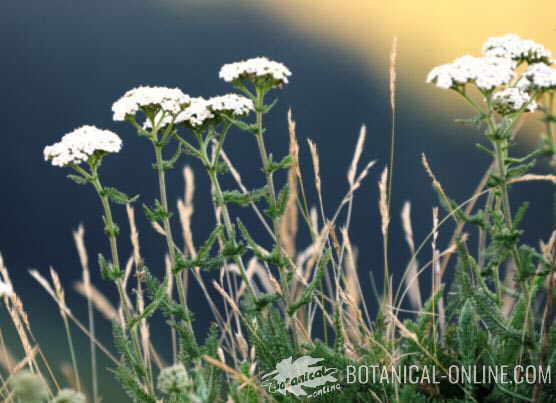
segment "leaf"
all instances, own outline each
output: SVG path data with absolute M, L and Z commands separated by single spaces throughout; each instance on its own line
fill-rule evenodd
M 109 199 L 116 203 L 121 204 L 130 204 L 136 201 L 139 197 L 139 195 L 133 196 L 135 197 L 130 198 L 124 193 L 115 188 L 107 187 L 105 188 L 104 188 L 102 192 L 104 195 L 109 197 Z
M 145 204 L 143 204 L 143 208 L 146 215 L 149 221 L 154 222 L 162 221 L 166 218 L 169 218 L 171 215 L 166 212 L 159 201 L 156 199 L 154 202 L 154 208 L 151 208 Z
M 291 304 L 288 308 L 288 315 L 293 316 L 298 309 L 305 305 L 309 303 L 313 297 L 315 289 L 320 282 L 325 271 L 326 266 L 332 257 L 331 249 L 327 249 L 322 257 L 318 267 L 318 270 L 315 274 L 312 281 L 308 284 L 300 298 L 295 302 Z
M 461 310 L 457 329 L 458 345 L 459 352 L 463 365 L 475 365 L 475 354 L 478 344 L 478 323 L 474 305 L 472 301 L 468 299 Z
M 67 178 L 80 185 L 84 185 L 88 183 L 88 180 L 85 178 L 81 176 L 72 174 L 68 174 L 70 175 L 67 175 Z
M 267 194 L 267 186 L 262 187 L 251 191 L 246 193 L 241 192 L 237 190 L 223 192 L 223 202 L 235 204 L 241 206 L 246 206 L 250 204 L 258 201 Z
M 271 156 L 269 159 L 266 167 L 264 167 L 263 171 L 268 174 L 270 174 L 282 169 L 287 169 L 291 167 L 294 163 L 294 161 L 293 157 L 289 154 L 282 159 L 282 160 L 278 162 L 274 162 Z
M 107 261 L 102 254 L 99 253 L 98 258 L 98 262 L 100 269 L 102 278 L 106 281 L 114 281 L 124 276 L 119 267 L 114 265 L 113 263 Z

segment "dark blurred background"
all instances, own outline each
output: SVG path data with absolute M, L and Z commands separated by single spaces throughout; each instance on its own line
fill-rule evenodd
M 143 0 L 50 1 L 4 0 L 0 5 L 0 102 L 2 113 L 0 249 L 18 293 L 23 299 L 37 337 L 50 360 L 56 365 L 69 359 L 62 326 L 55 305 L 27 272 L 32 267 L 46 274 L 50 265 L 60 273 L 74 314 L 86 320 L 85 302 L 71 288 L 82 275 L 70 232 L 83 222 L 96 285 L 111 298 L 114 290 L 99 278 L 95 255 L 108 252 L 100 218 L 100 205 L 92 189 L 81 187 L 66 179 L 68 171 L 50 166 L 42 160 L 42 148 L 80 125 L 91 124 L 120 133 L 125 147 L 118 156 L 105 159 L 103 181 L 130 194 L 141 194 L 141 203 L 151 204 L 158 189 L 151 165 L 153 155 L 149 145 L 124 124 L 112 122 L 111 104 L 127 90 L 138 85 L 176 86 L 193 96 L 210 96 L 232 91 L 228 85 L 217 78 L 221 64 L 261 55 L 286 63 L 293 73 L 290 84 L 277 94 L 281 100 L 268 119 L 268 146 L 278 156 L 287 152 L 287 109 L 293 109 L 306 177 L 313 178 L 305 139 L 314 139 L 319 147 L 326 211 L 331 215 L 347 190 L 346 175 L 361 124 L 367 124 L 368 139 L 363 159 L 378 161 L 356 198 L 350 236 L 359 251 L 359 270 L 370 306 L 374 305 L 369 278 L 372 274 L 381 285 L 382 257 L 376 183 L 389 154 L 389 126 L 387 68 L 389 47 L 393 34 L 399 36 L 397 128 L 394 181 L 391 264 L 398 279 L 409 257 L 400 228 L 399 212 L 404 201 L 412 200 L 415 238 L 419 244 L 431 229 L 431 208 L 438 204 L 420 164 L 420 153 L 426 153 L 436 174 L 452 197 L 461 202 L 471 193 L 488 162 L 473 144 L 482 141 L 480 132 L 454 124 L 453 119 L 471 115 L 452 94 L 426 85 L 423 77 L 432 66 L 466 53 L 477 53 L 487 36 L 514 31 L 532 39 L 554 43 L 555 30 L 544 16 L 522 15 L 523 10 L 510 1 L 506 11 L 521 18 L 504 23 L 492 20 L 496 9 L 489 5 L 477 14 L 466 7 L 459 16 L 435 2 L 398 2 L 394 5 L 370 5 L 366 2 L 321 0 L 317 8 L 311 1 L 153 1 Z M 184 193 L 181 166 L 191 164 L 196 173 L 195 213 L 192 226 L 197 244 L 206 238 L 212 226 L 207 181 L 197 163 L 183 159 L 168 177 L 169 199 L 173 202 Z M 528 199 L 534 207 L 526 214 L 527 242 L 534 243 L 548 235 L 553 223 L 546 218 L 551 204 L 551 189 L 545 184 L 528 184 L 515 189 L 514 203 Z M 229 137 L 228 149 L 250 187 L 260 186 L 263 180 L 253 139 L 239 133 Z M 164 240 L 146 224 L 141 209 L 137 210 L 143 255 L 154 273 L 163 273 Z M 194 287 L 190 295 L 199 330 L 204 333 L 211 319 L 200 291 Z M 539 123 L 531 122 L 519 143 L 519 151 L 530 149 L 538 140 Z M 129 254 L 125 210 L 119 207 L 115 216 L 122 229 L 121 246 L 124 257 Z M 0 309 L 0 326 L 18 351 L 12 328 L 4 311 Z M 115 401 L 121 398 L 114 383 L 108 381 L 105 392 Z M 100 322 L 100 338 L 109 343 L 110 327 Z M 86 350 L 87 340 L 79 335 L 76 342 Z M 246 213 L 246 224 L 256 225 L 256 220 Z M 419 259 L 427 262 L 429 247 Z M 113 376 L 103 368 L 103 380 Z M 448 231 L 440 242 L 446 245 Z

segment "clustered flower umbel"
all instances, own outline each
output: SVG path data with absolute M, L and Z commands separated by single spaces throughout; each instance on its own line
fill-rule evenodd
M 538 106 L 536 102 L 532 101 L 531 96 L 526 92 L 518 88 L 510 87 L 499 91 L 493 94 L 492 99 L 494 110 L 501 114 L 507 114 L 523 110 L 528 112 L 532 112 L 537 109 Z
M 114 121 L 124 121 L 127 116 L 133 116 L 142 108 L 154 107 L 171 114 L 178 114 L 184 107 L 190 103 L 190 97 L 177 88 L 157 87 L 141 86 L 128 91 L 112 105 L 113 117 Z
M 225 114 L 232 117 L 241 117 L 246 115 L 254 110 L 254 106 L 253 101 L 245 97 L 235 94 L 228 94 L 214 97 L 207 100 L 201 97 L 193 98 L 189 107 L 188 107 L 176 117 L 175 123 L 185 123 L 194 128 L 200 127 L 212 119 L 216 118 L 220 114 Z
M 50 161 L 53 166 L 63 167 L 71 164 L 78 165 L 89 160 L 90 157 L 98 153 L 116 153 L 120 151 L 122 146 L 122 141 L 118 135 L 108 130 L 103 130 L 93 126 L 85 125 L 63 136 L 60 141 L 52 145 L 45 147 L 43 152 L 45 161 Z
M 0 280 L 0 298 L 4 297 L 5 296 L 10 296 L 13 294 L 13 290 L 11 286 L 9 284 L 5 283 Z
M 518 83 L 519 88 L 527 91 L 532 90 L 545 90 L 556 89 L 556 69 L 553 68 L 541 63 L 537 63 L 529 66 Z
M 168 395 L 175 393 L 182 392 L 187 389 L 190 385 L 190 379 L 188 374 L 185 368 L 182 364 L 177 364 L 163 369 L 162 370 L 159 375 L 158 380 L 158 388 L 163 394 Z
M 483 46 L 482 52 L 485 56 L 490 57 L 508 58 L 518 62 L 526 61 L 530 64 L 539 62 L 551 64 L 551 52 L 542 45 L 532 40 L 525 40 L 514 34 L 508 34 L 503 36 L 489 38 Z
M 457 59 L 451 63 L 438 66 L 432 69 L 427 78 L 427 82 L 432 83 L 443 89 L 456 88 L 472 82 L 479 88 L 486 91 L 491 90 L 499 86 L 507 84 L 512 80 L 514 76 L 515 62 L 509 59 L 490 57 L 476 57 L 467 55 Z
M 222 67 L 219 74 L 220 78 L 227 82 L 233 82 L 242 79 L 246 79 L 258 77 L 263 78 L 270 78 L 278 84 L 288 84 L 288 77 L 291 76 L 291 72 L 284 64 L 270 60 L 265 57 L 257 57 L 243 61 L 227 64 Z
M 154 113 L 154 122 L 159 127 L 181 123 L 197 128 L 202 126 L 209 121 L 223 115 L 230 117 L 239 117 L 244 116 L 255 109 L 253 101 L 245 97 L 235 94 L 230 94 L 214 97 L 207 100 L 201 97 L 193 98 L 183 92 L 178 88 L 141 86 L 128 91 L 112 105 L 113 121 L 125 121 L 129 116 L 134 116 L 140 111 Z M 55 166 L 77 165 L 87 161 L 96 153 L 116 153 L 120 151 L 122 144 L 120 137 L 111 131 L 99 129 L 93 126 L 83 126 L 66 135 L 57 143 L 46 147 L 43 152 L 45 160 L 49 161 Z M 259 57 L 224 65 L 220 71 L 220 77 L 229 83 L 240 79 L 263 78 L 268 79 L 278 86 L 288 83 L 288 78 L 291 74 L 288 68 L 282 64 L 263 57 Z M 143 124 L 143 130 L 152 129 L 152 122 L 148 117 Z
M 227 95 L 213 97 L 208 100 L 209 108 L 214 112 L 228 113 L 236 117 L 244 116 L 255 110 L 254 107 L 253 101 L 245 97 L 235 94 L 225 94 Z
M 228 94 L 220 96 L 216 96 L 207 100 L 201 97 L 191 98 L 189 106 L 175 116 L 167 114 L 162 115 L 162 111 L 158 112 L 154 119 L 155 124 L 159 127 L 165 127 L 171 123 L 175 124 L 184 123 L 192 127 L 196 128 L 201 126 L 210 120 L 216 118 L 218 114 L 226 114 L 232 117 L 242 117 L 255 110 L 253 101 L 243 96 L 235 94 Z M 143 125 L 143 129 L 152 129 L 152 124 L 148 118 Z

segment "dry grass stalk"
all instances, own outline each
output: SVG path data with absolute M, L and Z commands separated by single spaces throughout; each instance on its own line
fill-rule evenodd
M 364 147 L 366 136 L 366 126 L 362 124 L 359 134 L 357 142 L 352 160 L 347 175 L 348 184 L 353 185 L 354 183 L 358 164 Z
M 195 189 L 194 172 L 189 166 L 185 166 L 183 170 L 183 175 L 185 184 L 184 195 L 184 199 L 177 202 L 177 206 L 182 229 L 184 243 L 187 251 L 192 258 L 197 257 L 196 249 L 194 245 L 193 236 L 191 228 L 191 219 L 194 212 L 193 200 Z
M 319 196 L 319 200 L 322 200 L 322 188 L 320 172 L 320 161 L 318 152 L 316 144 L 310 139 L 307 140 L 309 146 L 313 167 L 314 176 L 315 182 L 315 186 L 317 193 Z
M 90 300 L 94 308 L 100 313 L 109 321 L 117 319 L 118 315 L 117 311 L 107 298 L 91 283 L 88 287 L 85 283 L 81 281 L 74 282 L 74 289 L 80 294 L 88 300 Z
M 406 269 L 407 273 L 405 280 L 408 291 L 409 298 L 412 305 L 415 310 L 420 310 L 422 306 L 422 299 L 420 289 L 419 280 L 417 275 L 418 265 L 417 259 L 411 259 Z M 411 203 L 407 200 L 403 206 L 401 214 L 402 224 L 405 236 L 406 244 L 407 242 L 412 257 L 415 255 L 415 246 L 412 226 L 411 217 Z M 409 283 L 409 279 L 415 279 L 415 281 Z
M 299 158 L 299 146 L 297 142 L 295 130 L 295 123 L 292 119 L 292 114 L 290 109 L 288 115 L 289 143 L 289 154 L 292 158 L 294 162 L 292 166 L 288 169 L 288 181 L 289 193 L 285 213 L 279 223 L 280 240 L 283 248 L 288 256 L 294 256 L 296 252 L 296 238 L 298 227 L 298 218 L 297 199 L 298 195 L 297 178 L 300 177 Z
M 388 206 L 388 194 L 387 190 L 388 172 L 387 166 L 383 171 L 378 185 L 379 189 L 379 210 L 381 218 L 381 232 L 384 237 L 387 236 L 390 219 L 389 211 Z
M 81 223 L 77 230 L 72 233 L 82 269 L 82 281 L 84 294 L 87 300 L 88 326 L 89 332 L 95 337 L 96 333 L 93 306 L 93 303 L 91 297 L 91 282 L 87 251 L 85 245 L 84 237 L 85 233 L 84 227 Z M 96 348 L 92 340 L 89 340 L 90 344 L 91 364 L 92 390 L 94 403 L 99 402 L 98 373 L 97 369 Z
M 18 337 L 23 348 L 26 356 L 30 356 L 33 348 L 30 339 L 29 335 L 32 335 L 28 318 L 21 301 L 17 294 L 14 290 L 14 294 L 4 297 L 4 303 L 7 310 L 18 335 Z M 3 282 L 9 285 L 13 290 L 13 286 L 6 267 L 4 263 L 2 255 L 0 253 L 0 276 Z M 29 360 L 29 366 L 32 371 L 33 365 L 38 366 L 34 360 Z
M 91 338 L 99 349 L 112 361 L 117 364 L 120 362 L 117 360 L 103 344 L 99 342 L 79 320 L 73 315 L 71 311 L 60 302 L 52 288 L 48 282 L 45 278 L 41 276 L 39 272 L 35 270 L 30 270 L 30 274 L 45 290 L 50 296 L 58 305 L 59 308 L 64 310 L 64 312 L 87 337 Z
M 449 200 L 449 199 L 441 185 L 432 171 L 429 164 L 425 154 L 423 153 L 421 156 L 423 165 L 427 173 L 433 182 L 433 185 L 437 191 L 441 196 L 444 200 Z
M 15 366 L 15 359 L 13 355 L 9 349 L 6 343 L 1 329 L 0 330 L 0 366 L 4 368 L 7 373 L 12 373 Z

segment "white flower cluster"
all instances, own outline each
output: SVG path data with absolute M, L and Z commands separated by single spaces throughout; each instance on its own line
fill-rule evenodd
M 61 389 L 56 396 L 52 401 L 52 403 L 86 403 L 86 397 L 81 393 L 77 391 L 70 389 Z
M 163 394 L 168 395 L 178 392 L 183 391 L 189 387 L 190 383 L 190 379 L 188 374 L 185 368 L 182 364 L 177 364 L 170 367 L 164 368 L 160 373 L 158 379 L 158 388 Z
M 518 83 L 519 88 L 523 90 L 533 90 L 531 89 L 541 90 L 556 89 L 556 69 L 548 66 L 542 63 L 537 63 L 529 66 Z
M 122 142 L 119 136 L 111 131 L 99 129 L 93 126 L 86 125 L 79 128 L 63 136 L 59 142 L 44 148 L 44 157 L 45 161 L 51 161 L 52 165 L 62 167 L 71 164 L 77 165 L 87 161 L 91 156 L 97 152 L 116 153 L 120 151 L 122 146 Z
M 227 64 L 222 67 L 219 74 L 220 78 L 227 82 L 232 82 L 241 79 L 253 77 L 266 77 L 272 79 L 280 84 L 288 84 L 288 78 L 291 74 L 290 70 L 283 64 L 278 62 L 272 61 L 265 57 L 257 57 L 248 60 Z
M 438 66 L 432 69 L 427 78 L 427 82 L 432 83 L 441 88 L 445 89 L 454 88 L 472 82 L 479 88 L 483 90 L 490 90 L 498 86 L 506 84 L 510 82 L 514 76 L 515 62 L 510 59 L 497 58 L 493 57 L 475 57 L 467 55 L 457 59 L 451 63 Z
M 179 113 L 190 101 L 190 97 L 177 88 L 155 87 L 141 86 L 128 91 L 112 105 L 113 117 L 114 121 L 124 121 L 127 115 L 135 115 L 141 107 L 156 106 L 163 110 L 173 114 Z
M 235 94 L 228 94 L 214 97 L 207 100 L 201 97 L 192 98 L 188 107 L 181 112 L 175 117 L 169 114 L 165 114 L 162 118 L 162 110 L 155 116 L 154 120 L 158 127 L 164 127 L 173 122 L 175 124 L 182 123 L 186 123 L 193 127 L 200 127 L 209 120 L 215 118 L 218 113 L 228 113 L 234 116 L 239 117 L 246 115 L 254 110 L 254 106 L 253 101 L 245 97 Z M 143 129 L 152 129 L 151 121 L 147 119 L 143 125 Z
M 532 101 L 530 95 L 518 88 L 510 87 L 497 92 L 492 96 L 493 106 L 496 111 L 501 114 L 506 114 L 516 112 L 522 110 L 522 108 L 529 112 L 536 110 L 538 106 L 536 102 Z
M 198 127 L 203 125 L 206 121 L 211 119 L 215 117 L 209 108 L 210 104 L 207 100 L 201 97 L 191 98 L 191 102 L 189 106 L 177 116 L 175 122 L 178 123 L 184 122 L 188 124 L 193 127 Z
M 489 38 L 485 43 L 482 50 L 483 54 L 488 57 L 494 57 L 507 58 L 516 61 L 526 61 L 529 63 L 543 62 L 544 63 L 551 64 L 551 52 L 542 45 L 532 40 L 525 40 L 514 34 L 508 34 L 503 36 Z
M 213 97 L 208 100 L 210 110 L 214 112 L 226 112 L 230 113 L 235 116 L 244 116 L 255 110 L 253 101 L 245 97 L 235 94 L 225 94 L 227 95 Z
M 13 290 L 11 286 L 9 284 L 5 283 L 0 280 L 0 298 L 6 296 L 10 296 L 13 294 Z

